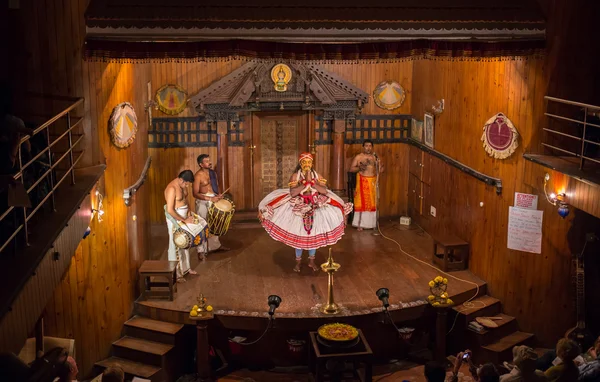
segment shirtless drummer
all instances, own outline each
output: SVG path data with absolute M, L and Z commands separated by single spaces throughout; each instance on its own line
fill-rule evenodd
M 176 228 L 172 218 L 178 222 L 193 223 L 194 219 L 190 214 L 187 199 L 189 185 L 194 182 L 194 176 L 191 170 L 184 170 L 172 181 L 168 184 L 164 192 L 166 202 L 165 213 L 171 216 L 166 216 L 169 236 L 168 261 L 178 261 L 177 272 L 177 277 L 179 282 L 185 281 L 184 276 L 188 273 L 194 275 L 198 274 L 190 266 L 189 249 L 177 249 L 173 241 L 173 235 Z
M 208 221 L 208 210 L 211 203 L 215 203 L 223 198 L 223 194 L 218 194 L 218 182 L 216 172 L 212 169 L 213 165 L 208 154 L 202 154 L 197 157 L 197 162 L 200 169 L 196 172 L 192 189 L 194 198 L 196 198 L 196 213 L 203 218 Z M 218 236 L 210 235 L 205 245 L 197 246 L 199 254 L 205 255 L 209 252 L 218 251 L 227 251 L 230 249 L 221 244 Z

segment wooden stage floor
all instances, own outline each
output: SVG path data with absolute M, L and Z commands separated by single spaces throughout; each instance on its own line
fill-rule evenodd
M 194 248 L 192 252 L 192 268 L 198 272 L 198 276 L 186 275 L 187 282 L 178 284 L 178 291 L 174 301 L 138 301 L 138 309 L 150 316 L 164 319 L 168 313 L 175 314 L 183 320 L 196 301 L 198 294 L 204 293 L 217 316 L 256 317 L 266 317 L 267 297 L 272 294 L 278 294 L 283 300 L 277 311 L 278 318 L 317 318 L 325 316 L 317 309 L 327 300 L 327 275 L 322 271 L 314 272 L 307 267 L 306 252 L 301 273 L 292 272 L 295 262 L 293 249 L 271 239 L 259 224 L 242 223 L 232 226 L 227 234 L 221 240 L 231 251 L 210 253 L 205 261 L 199 261 Z M 333 247 L 334 260 L 341 264 L 341 268 L 335 275 L 335 301 L 342 307 L 341 316 L 354 316 L 381 312 L 381 303 L 375 295 L 377 289 L 385 287 L 390 290 L 391 311 L 411 307 L 424 307 L 429 293 L 428 281 L 442 273 L 437 269 L 423 264 L 400 252 L 396 244 L 380 236 L 374 236 L 371 231 L 361 231 L 348 227 L 342 240 Z M 406 227 L 394 222 L 382 222 L 382 232 L 400 243 L 405 251 L 430 264 L 432 248 L 432 238 L 417 226 Z M 167 237 L 166 224 L 152 226 L 151 259 L 167 259 Z M 448 293 L 459 303 L 473 296 L 478 288 L 473 284 L 450 279 Z M 468 271 L 460 271 L 451 274 L 485 287 L 484 282 Z M 317 265 L 326 261 L 328 249 L 317 249 L 316 259 Z

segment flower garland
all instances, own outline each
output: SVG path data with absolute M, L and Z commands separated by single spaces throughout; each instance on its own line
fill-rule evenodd
M 436 276 L 433 280 L 429 281 L 428 285 L 429 285 L 431 293 L 432 294 L 428 296 L 428 300 L 431 305 L 435 307 L 446 306 L 453 305 L 454 303 L 449 297 L 447 290 L 448 279 L 440 276 Z

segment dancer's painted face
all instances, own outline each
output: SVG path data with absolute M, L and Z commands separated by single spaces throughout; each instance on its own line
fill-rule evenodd
M 300 160 L 300 165 L 303 172 L 307 171 L 311 169 L 312 169 L 313 161 L 312 159 L 307 158 Z

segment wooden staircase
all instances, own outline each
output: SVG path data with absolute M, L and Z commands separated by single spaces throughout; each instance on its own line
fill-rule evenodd
M 108 367 L 121 367 L 129 380 L 135 376 L 151 380 L 153 382 L 174 381 L 181 371 L 181 366 L 178 361 L 181 357 L 177 357 L 177 347 L 182 348 L 182 330 L 184 325 L 158 321 L 139 316 L 135 316 L 124 323 L 124 336 L 112 344 L 112 356 L 94 364 L 102 370 Z
M 462 304 L 453 308 L 457 316 L 455 328 L 457 335 L 462 336 L 462 343 L 463 349 L 468 348 L 472 350 L 475 361 L 480 363 L 489 362 L 499 364 L 504 361 L 512 361 L 512 348 L 517 345 L 527 345 L 532 342 L 534 335 L 531 333 L 527 333 L 519 331 L 517 321 L 514 317 L 501 313 L 501 304 L 499 300 L 487 295 L 483 295 L 471 301 L 473 307 L 465 308 Z M 467 325 L 478 317 L 499 317 L 502 319 L 495 321 L 499 328 L 486 328 L 481 332 L 477 332 L 469 328 Z

